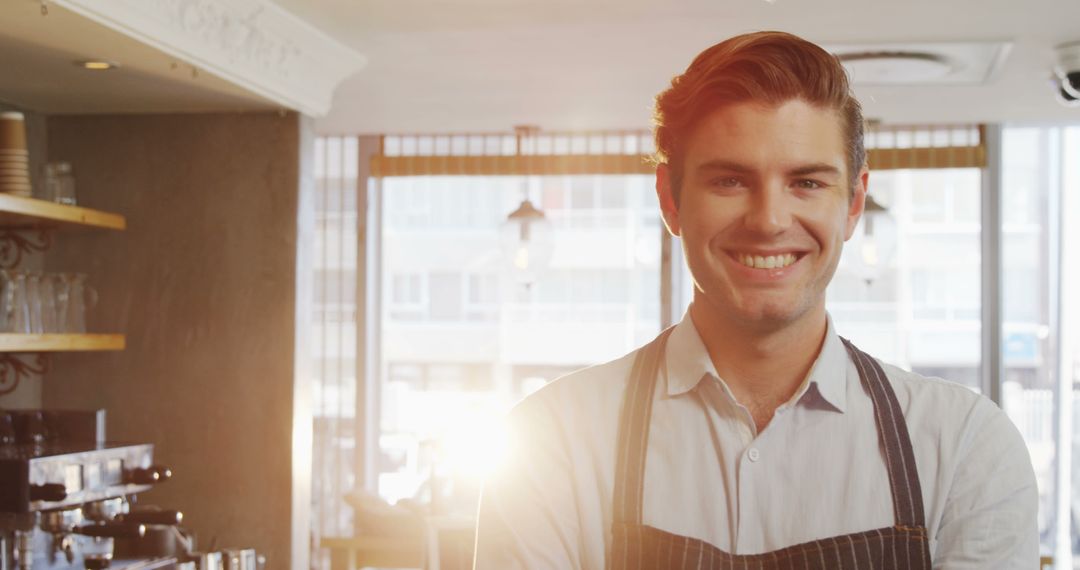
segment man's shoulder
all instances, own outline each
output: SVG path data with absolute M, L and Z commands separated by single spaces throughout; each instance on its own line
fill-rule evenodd
M 553 380 L 525 398 L 514 407 L 513 414 L 531 414 L 541 412 L 565 417 L 571 415 L 586 413 L 591 410 L 598 414 L 614 406 L 619 407 L 639 348 L 629 353 L 613 360 L 579 369 L 557 378 Z
M 526 398 L 522 403 L 533 400 L 542 401 L 557 400 L 561 401 L 565 398 L 620 398 L 627 382 L 639 348 L 629 353 L 615 359 L 602 363 L 585 367 L 556 378 Z
M 980 398 L 980 394 L 963 384 L 949 379 L 922 374 L 884 361 L 878 360 L 887 377 L 894 389 L 899 389 L 929 397 L 942 397 L 964 401 L 973 401 Z
M 930 430 L 935 426 L 948 431 L 967 432 L 987 423 L 1008 422 L 1007 416 L 992 400 L 967 386 L 951 380 L 910 371 L 885 362 L 880 362 L 892 387 L 909 425 L 918 425 L 919 429 Z

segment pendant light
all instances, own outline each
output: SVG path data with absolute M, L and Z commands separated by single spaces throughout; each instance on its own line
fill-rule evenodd
M 554 247 L 552 231 L 550 222 L 541 210 L 535 207 L 529 198 L 529 183 L 534 177 L 531 166 L 535 161 L 526 162 L 523 158 L 523 144 L 528 139 L 531 143 L 530 148 L 533 155 L 537 154 L 535 139 L 538 128 L 530 126 L 519 126 L 515 128 L 516 140 L 516 161 L 517 170 L 521 175 L 522 201 L 516 210 L 510 213 L 501 228 L 501 244 L 504 257 L 511 272 L 517 282 L 529 287 L 536 281 L 549 264 Z
M 875 200 L 868 194 L 865 199 L 864 211 L 861 222 L 848 244 L 849 260 L 853 270 L 863 278 L 868 285 L 881 276 L 892 260 L 897 244 L 897 228 L 895 219 L 886 208 Z

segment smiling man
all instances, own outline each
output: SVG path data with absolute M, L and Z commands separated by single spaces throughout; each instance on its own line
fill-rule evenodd
M 655 185 L 667 230 L 681 239 L 694 286 L 692 304 L 683 320 L 647 345 L 618 360 L 561 377 L 521 403 L 510 416 L 513 434 L 509 458 L 485 486 L 478 528 L 476 568 L 570 568 L 1031 569 L 1038 568 L 1037 489 L 1026 447 L 1017 430 L 995 404 L 959 385 L 927 378 L 876 361 L 839 336 L 825 310 L 825 290 L 863 210 L 868 182 L 860 107 L 837 60 L 819 47 L 786 33 L 762 32 L 733 38 L 707 49 L 657 98 L 655 135 L 659 154 Z

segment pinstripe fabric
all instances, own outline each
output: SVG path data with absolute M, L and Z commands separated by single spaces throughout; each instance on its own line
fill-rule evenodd
M 766 553 L 750 555 L 729 554 L 704 541 L 677 535 L 643 524 L 642 511 L 646 451 L 652 403 L 660 363 L 670 328 L 638 353 L 621 411 L 614 492 L 614 516 L 612 549 L 607 565 L 611 570 L 662 568 L 708 570 L 869 570 L 930 570 L 931 564 L 922 495 L 910 439 L 898 401 L 879 364 L 848 341 L 842 339 L 850 357 L 856 365 L 862 385 L 872 399 L 877 431 L 887 466 L 896 522 L 894 526 L 817 540 Z

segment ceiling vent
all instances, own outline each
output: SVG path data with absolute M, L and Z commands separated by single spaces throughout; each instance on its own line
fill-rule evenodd
M 983 84 L 990 80 L 1001 66 L 1011 47 L 1009 42 L 955 42 L 949 43 L 859 44 L 824 46 L 839 58 L 851 76 L 853 83 L 860 85 Z

